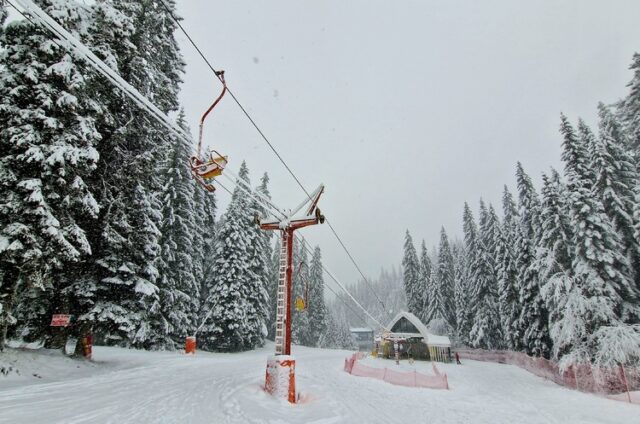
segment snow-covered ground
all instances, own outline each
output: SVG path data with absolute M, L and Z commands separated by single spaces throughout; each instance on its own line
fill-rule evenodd
M 434 423 L 598 423 L 632 424 L 640 422 L 640 407 L 569 390 L 534 376 L 514 366 L 468 361 L 461 366 L 439 365 L 440 369 L 448 374 L 451 391 L 398 387 L 379 381 L 349 375 L 342 371 L 346 351 L 294 347 L 297 364 L 297 382 L 302 401 L 295 405 L 274 399 L 262 391 L 267 356 L 274 350 L 272 345 L 264 349 L 238 354 L 214 354 L 199 352 L 193 357 L 174 352 L 149 352 L 101 347 L 94 348 L 94 363 L 71 360 L 52 352 L 36 353 L 11 350 L 0 358 L 0 366 L 8 364 L 20 370 L 20 376 L 13 371 L 6 377 L 0 376 L 0 423 L 324 423 L 407 422 Z M 430 363 L 421 363 L 396 365 L 391 361 L 369 358 L 366 365 L 418 370 L 430 374 Z

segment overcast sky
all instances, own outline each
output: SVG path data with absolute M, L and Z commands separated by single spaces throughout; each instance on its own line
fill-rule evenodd
M 334 0 L 314 1 L 177 0 L 184 25 L 216 68 L 227 70 L 227 82 L 309 191 L 324 182 L 327 188 L 321 206 L 368 276 L 376 277 L 381 267 L 400 264 L 405 229 L 410 230 L 417 244 L 424 238 L 429 246 L 437 244 L 442 224 L 451 236 L 460 237 L 463 202 L 469 201 L 476 213 L 480 196 L 500 209 L 502 186 L 506 183 L 515 192 L 515 163 L 519 160 L 539 186 L 541 172 L 560 164 L 559 112 L 563 112 L 575 121 L 579 115 L 594 125 L 597 101 L 612 102 L 626 94 L 632 53 L 640 50 L 640 1 L 558 1 L 427 1 Z M 303 193 L 229 97 L 216 110 L 206 127 L 206 140 L 230 157 L 230 166 L 235 172 L 246 159 L 254 184 L 266 170 L 271 178 L 271 191 L 276 204 L 291 208 L 303 198 Z M 179 37 L 187 65 L 182 97 L 194 134 L 199 116 L 218 93 L 220 86 L 180 33 Z M 310 242 L 321 245 L 326 265 L 345 282 L 354 282 L 358 274 L 327 228 L 313 227 L 302 231 Z M 223 208 L 230 197 L 222 191 L 217 196 Z

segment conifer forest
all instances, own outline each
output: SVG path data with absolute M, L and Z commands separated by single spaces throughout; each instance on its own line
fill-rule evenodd
M 271 305 L 277 280 L 278 254 L 273 234 L 264 233 L 252 223 L 260 206 L 236 189 L 228 206 L 217 220 L 217 197 L 195 185 L 187 166 L 194 145 L 167 134 L 165 129 L 119 92 L 106 78 L 94 72 L 27 18 L 2 25 L 0 53 L 0 350 L 8 337 L 41 342 L 48 348 L 61 348 L 68 340 L 92 331 L 98 343 L 147 349 L 173 349 L 183 346 L 185 337 L 197 334 L 200 349 L 223 351 L 239 351 L 260 347 L 273 329 L 275 316 Z M 185 64 L 175 37 L 176 26 L 167 13 L 175 13 L 175 1 L 166 1 L 169 11 L 156 1 L 95 1 L 90 7 L 75 1 L 48 0 L 36 2 L 48 13 L 164 112 L 173 115 L 178 126 L 188 130 L 178 97 Z M 327 317 L 322 280 L 320 248 L 316 248 L 307 259 L 305 250 L 297 242 L 296 256 L 309 265 L 295 276 L 314 288 L 307 316 L 313 317 L 313 326 L 301 325 L 294 341 L 304 344 L 337 343 L 327 332 Z M 67 329 L 49 326 L 52 314 L 70 314 L 75 324 Z M 265 172 L 259 179 L 258 191 L 269 197 L 269 177 Z M 238 176 L 251 184 L 248 165 L 242 164 Z M 0 19 L 6 20 L 8 5 L 0 1 Z
M 640 4 L 637 0 L 491 1 L 278 0 L 273 2 L 201 0 L 0 0 L 0 423 L 409 423 L 636 424 L 640 415 L 640 167 Z
M 171 135 L 109 83 L 27 18 L 4 25 L 8 4 L 1 4 L 0 70 L 0 349 L 8 338 L 42 342 L 52 349 L 91 330 L 100 343 L 148 349 L 174 349 L 182 345 L 186 336 L 198 334 L 199 346 L 209 350 L 238 351 L 257 348 L 274 335 L 275 298 L 280 247 L 275 235 L 260 231 L 252 220 L 263 207 L 236 188 L 225 211 L 217 212 L 217 196 L 195 186 L 186 165 L 194 147 Z M 443 227 L 438 246 L 429 253 L 424 240 L 418 250 L 407 230 L 400 276 L 383 271 L 376 290 L 387 298 L 388 307 L 370 296 L 364 281 L 350 287 L 380 321 L 404 307 L 426 322 L 454 336 L 458 344 L 487 349 L 508 349 L 571 363 L 586 361 L 604 364 L 637 362 L 640 353 L 640 55 L 634 55 L 631 66 L 634 76 L 627 97 L 610 104 L 599 103 L 597 129 L 560 115 L 558 141 L 562 146 L 563 170 L 549 169 L 537 189 L 520 162 L 516 163 L 516 191 L 504 185 L 501 206 L 479 201 L 477 220 L 468 202 L 462 209 L 462 239 L 450 238 Z M 189 132 L 178 97 L 185 65 L 169 13 L 175 13 L 175 2 L 168 0 L 169 10 L 155 1 L 95 1 L 89 6 L 72 1 L 44 0 L 37 3 L 92 50 L 101 59 Z M 312 287 L 309 313 L 294 315 L 294 342 L 310 346 L 352 346 L 347 327 L 372 323 L 336 297 L 325 305 L 321 248 L 313 250 L 296 240 L 295 263 L 304 264 L 296 275 L 295 296 L 306 286 Z M 72 315 L 75 325 L 66 330 L 49 326 L 50 316 L 57 313 Z M 262 174 L 257 190 L 269 198 L 269 175 Z M 251 185 L 248 165 L 243 163 L 238 176 Z
M 562 147 L 562 170 L 551 169 L 542 175 L 543 186 L 536 188 L 520 162 L 515 166 L 516 186 L 514 191 L 505 185 L 502 190 L 502 204 L 494 206 L 479 199 L 477 220 L 468 202 L 462 209 L 462 239 L 450 239 L 443 227 L 437 249 L 429 253 L 423 241 L 419 254 L 410 233 L 406 231 L 403 259 L 403 280 L 409 310 L 426 322 L 436 321 L 439 326 L 456 335 L 459 343 L 483 349 L 520 351 L 532 356 L 557 359 L 564 366 L 579 363 L 591 363 L 606 366 L 621 364 L 637 364 L 640 358 L 640 56 L 635 54 L 631 66 L 634 76 L 628 85 L 628 96 L 612 104 L 598 103 L 598 127 L 593 129 L 582 120 L 574 122 L 560 114 L 558 141 Z

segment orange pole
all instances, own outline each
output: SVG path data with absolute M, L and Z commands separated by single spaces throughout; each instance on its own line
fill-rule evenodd
M 627 392 L 628 402 L 631 403 L 631 399 L 629 389 L 628 381 L 627 381 L 625 372 L 623 367 L 622 364 L 619 364 L 619 365 L 623 379 L 626 389 Z

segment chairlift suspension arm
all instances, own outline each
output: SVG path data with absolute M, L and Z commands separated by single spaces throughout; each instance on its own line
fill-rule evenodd
M 219 76 L 220 80 L 223 84 L 223 90 L 214 102 L 206 111 L 202 116 L 199 123 L 199 138 L 197 152 L 197 157 L 201 159 L 201 154 L 203 135 L 203 130 L 204 122 L 210 113 L 217 105 L 221 100 L 227 91 L 227 87 L 224 75 L 225 71 L 221 70 L 216 72 L 216 75 Z

